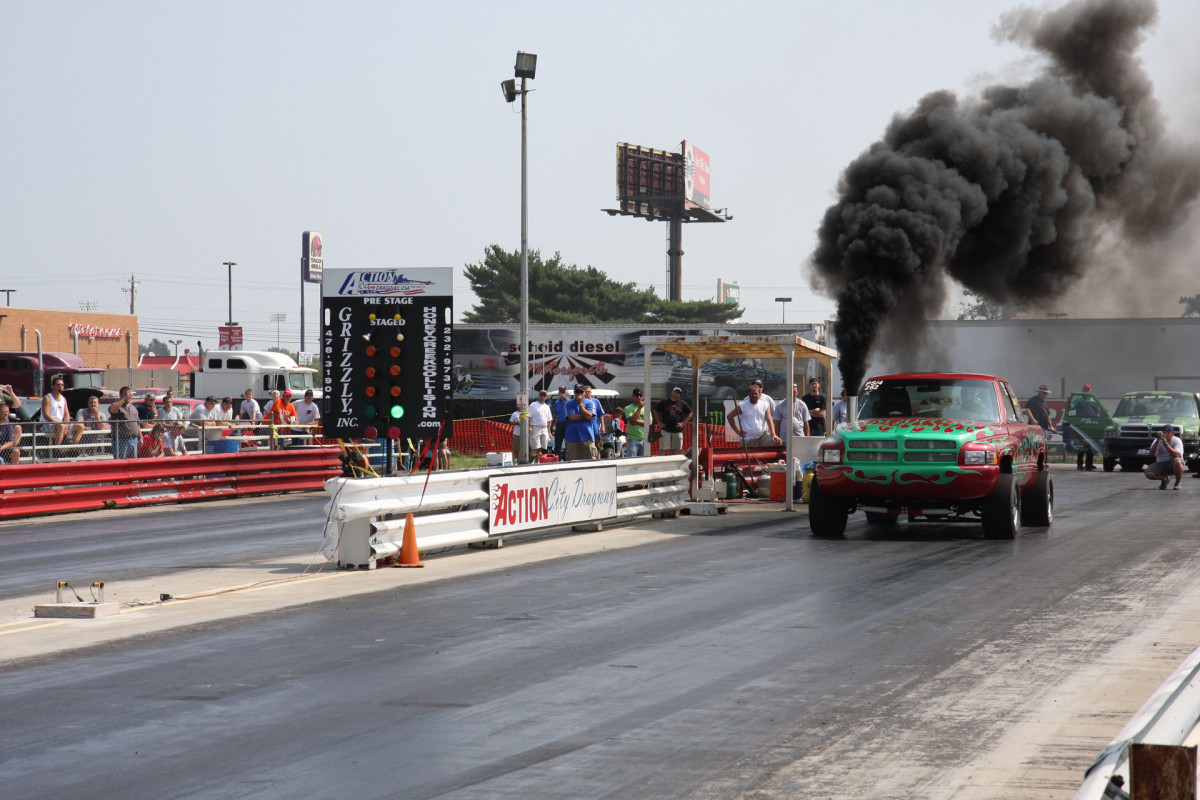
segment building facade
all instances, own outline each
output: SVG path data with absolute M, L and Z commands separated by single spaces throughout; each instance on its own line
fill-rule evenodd
M 43 352 L 64 352 L 78 354 L 89 367 L 110 368 L 136 368 L 138 361 L 138 317 L 134 315 L 0 307 L 0 351 L 15 351 L 32 352 L 38 350 L 38 333 L 41 333 L 41 348 Z

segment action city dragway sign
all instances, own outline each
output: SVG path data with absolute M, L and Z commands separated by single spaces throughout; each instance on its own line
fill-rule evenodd
M 613 519 L 617 516 L 617 475 L 615 465 L 581 467 L 507 474 L 503 472 L 489 476 L 489 534 L 493 536 Z

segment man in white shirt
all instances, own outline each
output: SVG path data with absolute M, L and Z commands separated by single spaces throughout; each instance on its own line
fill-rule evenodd
M 739 437 L 743 439 L 747 447 L 766 447 L 777 446 L 783 442 L 776 433 L 770 406 L 761 396 L 761 388 L 753 383 L 749 388 L 747 398 L 741 401 L 727 414 L 727 421 Z
M 317 436 L 320 432 L 316 426 L 321 417 L 320 406 L 314 402 L 314 392 L 311 388 L 305 391 L 303 399 L 295 404 L 297 422 L 306 428 L 294 432 L 306 434 L 307 443 L 312 443 L 310 437 Z M 295 439 L 292 444 L 301 444 L 306 443 L 305 439 Z
M 792 435 L 797 436 L 809 436 L 809 424 L 811 420 L 811 414 L 807 405 L 799 397 L 799 386 L 793 386 L 792 402 L 781 402 L 776 404 L 773 415 L 776 425 L 776 429 L 781 433 L 787 429 L 783 422 L 789 411 L 792 419 Z
M 195 429 L 203 429 L 202 438 L 204 442 L 214 440 L 220 436 L 220 423 L 209 422 L 212 413 L 218 404 L 215 397 L 207 396 L 203 404 L 198 404 L 193 410 L 189 417 Z M 201 452 L 207 452 L 208 447 L 202 443 Z
M 52 391 L 43 397 L 42 408 L 42 421 L 48 424 L 42 426 L 45 433 L 49 435 L 51 443 L 55 445 L 61 445 L 68 434 L 68 424 L 70 420 L 70 412 L 63 392 L 65 385 L 64 381 L 60 376 L 52 379 Z
M 529 422 L 531 427 L 530 438 L 530 447 L 532 459 L 536 460 L 550 448 L 550 423 L 554 415 L 551 407 L 548 402 L 548 393 L 543 389 L 539 394 L 539 398 L 529 404 Z

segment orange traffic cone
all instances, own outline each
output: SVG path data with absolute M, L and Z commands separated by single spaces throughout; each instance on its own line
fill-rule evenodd
M 407 514 L 406 518 L 399 563 L 395 564 L 396 567 L 422 567 L 426 566 L 420 560 L 416 537 L 414 518 L 412 514 Z

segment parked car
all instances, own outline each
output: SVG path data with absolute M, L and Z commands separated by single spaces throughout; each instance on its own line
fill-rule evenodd
M 839 428 L 819 448 L 815 477 L 810 490 L 809 521 L 813 535 L 842 536 L 850 514 L 862 509 L 872 524 L 893 524 L 904 514 L 911 520 L 981 522 L 985 537 L 999 539 L 1013 539 L 1022 525 L 1047 526 L 1052 522 L 1053 486 L 1047 462 L 1045 441 L 1040 427 L 1024 422 L 1016 396 L 1008 382 L 989 375 L 965 373 L 906 373 L 873 377 L 862 385 L 858 418 Z

